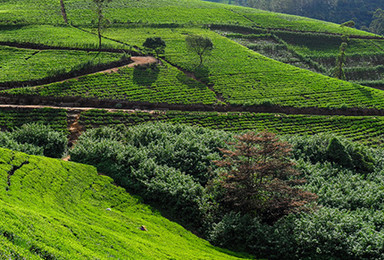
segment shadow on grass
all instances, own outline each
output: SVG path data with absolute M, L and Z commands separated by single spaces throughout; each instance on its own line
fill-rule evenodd
M 151 67 L 143 66 L 138 66 L 134 68 L 133 75 L 133 79 L 134 83 L 138 84 L 138 85 L 150 87 L 153 83 L 157 81 L 160 69 L 157 67 L 149 66 Z

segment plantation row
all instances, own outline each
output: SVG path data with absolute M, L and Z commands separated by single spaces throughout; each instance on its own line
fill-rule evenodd
M 261 54 L 276 60 L 302 68 L 326 75 L 331 77 L 335 67 L 340 45 L 342 41 L 340 36 L 332 36 L 311 34 L 291 33 L 274 33 L 248 34 L 233 33 L 226 31 L 216 31 L 219 33 Z M 384 40 L 363 39 L 349 39 L 347 43 L 346 55 L 344 67 L 345 76 L 347 80 L 357 83 L 364 83 L 371 81 L 370 87 L 373 83 L 380 84 L 383 79 L 383 71 L 382 64 L 384 60 L 384 51 L 382 47 Z
M 21 126 L 28 123 L 36 123 L 40 124 L 49 125 L 53 129 L 60 132 L 68 133 L 67 126 L 67 114 L 66 110 L 62 109 L 40 108 L 42 109 L 14 109 L 0 108 L 0 128 L 3 130 L 11 130 Z
M 350 28 L 341 28 L 336 24 L 296 16 L 273 13 L 254 9 L 210 3 L 196 0 L 185 0 L 179 1 L 163 0 L 157 1 L 153 0 L 139 1 L 141 2 L 133 1 L 120 0 L 111 2 L 106 10 L 106 17 L 111 21 L 112 25 L 129 25 L 133 23 L 137 24 L 156 25 L 192 25 L 223 24 L 260 27 L 278 29 L 287 29 L 297 31 L 323 32 L 340 34 L 344 33 L 348 34 L 368 36 L 373 35 L 369 33 Z M 24 25 L 39 24 L 64 24 L 64 20 L 60 11 L 60 5 L 58 1 L 45 0 L 35 1 L 30 0 L 18 1 L 5 0 L 0 3 L 0 8 L 2 15 L 0 19 L 0 24 L 13 24 L 15 23 Z M 92 9 L 93 4 L 91 0 L 77 0 L 73 1 L 65 2 L 65 8 L 70 23 L 80 26 L 91 26 L 95 24 L 96 17 Z
M 166 42 L 165 59 L 172 64 L 192 73 L 203 82 L 212 87 L 216 94 L 222 96 L 225 102 L 235 105 L 275 105 L 301 107 L 315 107 L 344 108 L 358 107 L 363 108 L 384 108 L 384 92 L 324 76 L 271 60 L 209 30 L 181 28 L 173 29 L 138 28 L 134 29 L 111 29 L 106 32 L 106 36 L 131 45 L 142 45 L 147 37 L 161 37 Z M 170 65 L 166 64 L 157 68 L 150 68 L 145 70 L 133 69 L 125 69 L 117 74 L 112 74 L 105 77 L 92 75 L 79 80 L 44 86 L 40 88 L 12 90 L 8 93 L 52 96 L 75 96 L 136 101 L 146 101 L 154 103 L 187 104 L 197 103 L 208 104 L 217 103 L 215 94 L 204 85 L 189 79 Z M 192 34 L 199 34 L 212 38 L 215 47 L 211 56 L 206 56 L 202 67 L 198 65 L 198 56 L 188 51 L 185 42 L 185 37 Z
M 384 137 L 384 118 L 379 117 L 339 116 L 286 115 L 284 114 L 274 114 L 252 113 L 245 112 L 241 113 L 235 112 L 228 113 L 210 112 L 193 112 L 171 111 L 164 112 L 158 111 L 153 113 L 141 112 L 130 113 L 122 112 L 108 112 L 104 110 L 92 110 L 81 113 L 80 122 L 87 129 L 103 126 L 110 126 L 122 124 L 129 126 L 137 125 L 147 122 L 153 122 L 157 121 L 175 124 L 185 124 L 235 132 L 240 132 L 246 130 L 254 130 L 259 131 L 266 130 L 283 135 L 311 135 L 321 133 L 331 133 L 348 138 L 348 139 L 375 147 L 381 144 Z
M 38 45 L 58 47 L 76 48 L 83 49 L 98 49 L 98 38 L 94 30 L 90 30 L 90 32 L 84 31 L 78 28 L 70 26 L 40 25 L 0 25 L 1 32 L 0 38 L 0 42 L 5 43 L 13 44 Z M 131 47 L 108 39 L 103 39 L 102 49 L 129 49 Z
M 0 46 L 1 65 L 0 70 L 0 83 L 8 83 L 15 82 L 13 85 L 18 86 L 17 82 L 28 81 L 50 77 L 75 71 L 95 65 L 110 63 L 119 60 L 123 57 L 122 54 L 112 53 L 103 53 L 78 51 L 56 50 L 38 50 L 24 49 L 9 47 L 4 47 Z
M 89 97 L 103 99 L 110 99 L 132 101 L 138 101 L 156 103 L 183 104 L 194 104 L 198 103 L 209 104 L 215 104 L 217 101 L 215 94 L 203 84 L 187 77 L 181 72 L 168 64 L 164 63 L 163 65 L 154 66 L 150 68 L 122 68 L 116 73 L 99 73 L 60 83 L 55 83 L 41 87 L 29 88 L 19 88 L 8 91 L 8 93 L 16 94 L 20 94 L 62 97 L 71 96 Z

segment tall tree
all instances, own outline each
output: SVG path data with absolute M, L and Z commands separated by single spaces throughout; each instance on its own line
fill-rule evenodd
M 374 12 L 373 16 L 373 20 L 370 25 L 369 28 L 371 32 L 384 35 L 384 10 L 380 9 L 378 9 Z
M 98 45 L 100 50 L 101 48 L 102 34 L 102 30 L 105 28 L 106 24 L 106 20 L 103 13 L 105 8 L 107 7 L 108 3 L 109 3 L 113 0 L 92 0 L 95 5 L 95 10 L 97 17 L 97 32 L 99 41 Z
M 343 41 L 340 46 L 340 49 L 339 54 L 337 58 L 335 67 L 332 74 L 334 77 L 340 79 L 345 80 L 346 78 L 343 68 L 346 60 L 345 55 L 345 51 L 348 45 L 346 41 Z
M 219 202 L 226 211 L 231 211 L 240 212 L 244 214 L 258 215 L 266 222 L 272 223 L 287 214 L 308 209 L 304 206 L 318 197 L 314 194 L 302 190 L 294 186 L 305 181 L 296 177 L 301 173 L 293 168 L 294 164 L 290 161 L 289 157 L 291 149 L 288 143 L 280 142 L 274 134 L 266 132 L 258 133 L 251 132 L 236 137 L 238 141 L 235 146 L 235 150 L 221 149 L 224 154 L 224 159 L 215 162 L 217 166 L 221 167 L 224 171 L 221 175 L 221 186 L 223 190 L 222 198 L 219 198 Z

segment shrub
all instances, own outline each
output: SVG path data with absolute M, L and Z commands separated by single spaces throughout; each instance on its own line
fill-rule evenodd
M 50 157 L 57 158 L 61 158 L 64 154 L 66 152 L 68 140 L 64 133 L 57 132 L 52 129 L 48 126 L 39 124 L 31 123 L 33 124 L 26 124 L 15 130 L 10 135 L 12 139 L 19 143 L 24 144 L 30 144 L 35 146 L 42 147 L 44 155 Z
M 19 143 L 12 139 L 10 133 L 2 132 L 0 132 L 0 147 L 22 152 L 29 154 L 36 155 L 43 155 L 43 148 L 35 145 L 26 143 L 22 144 Z
M 160 37 L 149 37 L 151 38 L 147 38 L 143 44 L 144 47 L 153 51 L 154 51 L 157 57 L 160 55 L 158 54 L 164 53 L 166 45 L 166 44 L 162 38 Z
M 348 140 L 331 135 L 319 134 L 321 135 L 315 135 L 311 137 L 300 137 L 298 136 L 289 138 L 289 142 L 292 144 L 293 154 L 296 159 L 305 158 L 313 163 L 329 161 L 345 168 L 352 169 L 365 174 L 373 171 L 375 162 L 369 150 L 361 145 L 355 144 Z

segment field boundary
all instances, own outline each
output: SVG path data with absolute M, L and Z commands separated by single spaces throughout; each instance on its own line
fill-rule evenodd
M 74 110 L 79 109 L 105 109 L 117 111 L 143 110 L 147 111 L 158 110 L 166 110 L 197 111 L 236 112 L 276 113 L 288 114 L 319 115 L 332 115 L 355 116 L 384 116 L 384 109 L 357 108 L 335 109 L 311 107 L 302 108 L 283 106 L 249 106 L 219 105 L 191 104 L 190 105 L 182 104 L 155 103 L 134 101 L 103 99 L 76 97 L 47 97 L 28 95 L 10 95 L 4 94 L 0 96 L 0 108 L 8 106 L 16 107 L 23 107 L 32 106 L 36 108 L 55 107 L 62 109 L 68 109 L 68 107 L 74 107 Z

